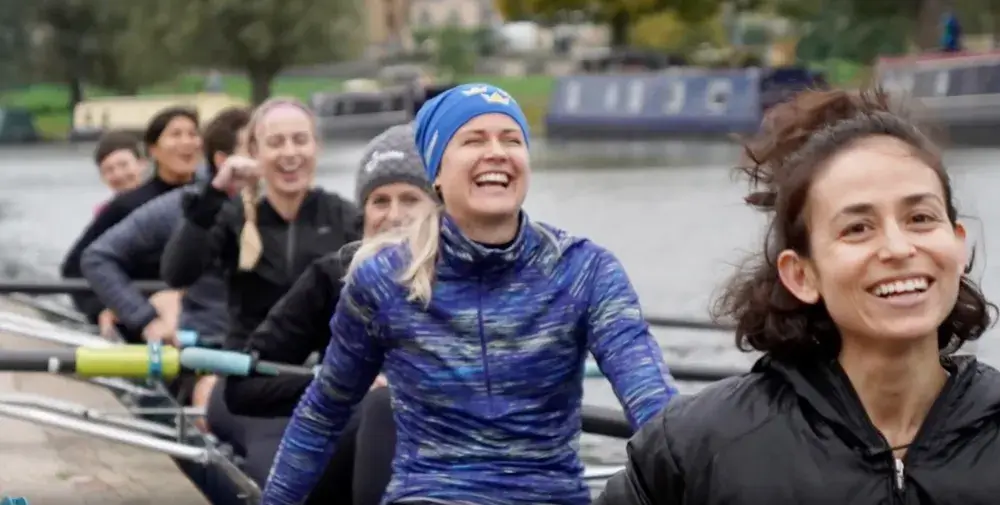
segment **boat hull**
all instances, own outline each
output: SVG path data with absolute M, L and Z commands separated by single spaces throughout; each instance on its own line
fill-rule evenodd
M 816 76 L 806 71 L 793 69 L 777 71 L 750 68 L 730 70 L 677 69 L 659 73 L 642 73 L 619 75 L 575 75 L 559 79 L 551 97 L 546 118 L 546 135 L 551 138 L 574 139 L 656 139 L 726 139 L 735 135 L 753 133 L 759 126 L 765 110 L 797 91 L 816 84 Z
M 255 484 L 246 476 L 240 473 L 234 461 L 221 461 L 202 463 L 173 458 L 176 465 L 213 505 L 257 505 L 252 498 L 255 492 Z M 169 395 L 160 397 L 144 397 L 134 404 L 146 408 L 175 408 L 179 405 Z M 200 434 L 192 424 L 184 427 L 190 435 L 183 441 L 188 444 L 204 446 L 210 439 Z M 159 415 L 139 416 L 145 420 L 177 427 L 177 420 L 173 417 Z
M 1000 147 L 1000 52 L 979 54 L 933 54 L 916 57 L 881 59 L 876 67 L 876 74 L 879 84 L 885 89 L 927 129 L 933 137 L 945 146 L 966 147 Z

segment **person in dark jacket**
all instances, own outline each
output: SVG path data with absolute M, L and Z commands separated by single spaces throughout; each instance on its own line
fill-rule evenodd
M 101 181 L 116 195 L 135 188 L 143 182 L 146 170 L 146 163 L 139 146 L 140 142 L 137 136 L 131 132 L 120 130 L 111 130 L 101 135 L 94 152 L 94 161 L 98 169 Z M 95 215 L 105 208 L 107 202 L 102 202 L 95 210 Z
M 181 107 L 171 107 L 158 112 L 149 122 L 143 140 L 149 155 L 154 164 L 154 175 L 145 183 L 130 191 L 118 195 L 98 214 L 71 248 L 61 266 L 62 278 L 82 278 L 81 259 L 84 250 L 100 236 L 141 206 L 157 197 L 192 181 L 200 164 L 202 143 L 198 125 L 197 111 Z M 74 294 L 73 298 L 76 308 L 94 324 L 98 324 L 98 317 L 104 307 L 94 294 Z M 159 278 L 158 264 L 145 262 L 131 273 L 133 279 L 154 280 Z M 139 335 L 125 334 L 125 339 L 134 342 L 139 341 Z
M 591 498 L 578 452 L 585 357 L 591 352 L 616 393 L 632 426 L 637 428 L 661 410 L 676 393 L 660 349 L 650 333 L 626 273 L 612 253 L 590 241 L 530 220 L 521 209 L 531 177 L 526 118 L 514 99 L 503 90 L 487 84 L 465 84 L 446 91 L 424 104 L 415 121 L 415 143 L 442 204 L 411 225 L 366 241 L 354 255 L 331 324 L 331 340 L 318 373 L 294 411 L 263 493 L 262 505 L 301 504 L 320 482 L 330 459 L 339 448 L 353 411 L 381 372 L 391 389 L 398 436 L 392 478 L 382 503 L 589 504 Z
M 82 271 L 101 302 L 116 314 L 125 334 L 140 335 L 147 341 L 173 341 L 178 329 L 195 332 L 200 338 L 199 345 L 211 345 L 214 339 L 220 343 L 228 328 L 227 289 L 218 270 L 212 267 L 182 294 L 179 303 L 179 314 L 172 314 L 170 308 L 158 307 L 134 287 L 132 273 L 142 269 L 145 264 L 156 265 L 152 270 L 159 272 L 160 257 L 173 231 L 183 220 L 181 202 L 185 194 L 202 191 L 202 185 L 192 184 L 161 195 L 141 207 L 103 234 L 84 251 L 81 263 Z M 204 153 L 209 173 L 213 175 L 230 155 L 246 155 L 246 128 L 250 112 L 244 108 L 228 108 L 218 113 L 204 129 Z M 192 391 L 191 405 L 205 406 L 215 380 L 213 376 L 200 378 Z
M 748 374 L 715 383 L 697 394 L 671 403 L 629 441 L 627 468 L 609 481 L 597 505 L 920 504 L 950 505 L 996 503 L 1000 485 L 1000 373 L 970 356 L 952 355 L 965 342 L 978 338 L 991 324 L 997 311 L 967 275 L 969 258 L 952 188 L 937 148 L 910 121 L 890 109 L 888 97 L 878 92 L 811 91 L 773 109 L 770 124 L 745 146 L 749 161 L 744 168 L 754 188 L 745 201 L 771 215 L 762 251 L 747 261 L 718 301 L 717 316 L 735 319 L 738 348 L 766 353 Z
M 181 288 L 193 284 L 208 269 L 218 265 L 228 288 L 229 327 L 224 345 L 226 349 L 243 350 L 249 336 L 264 320 L 271 309 L 314 261 L 360 238 L 360 214 L 355 205 L 334 194 L 312 186 L 319 147 L 313 117 L 305 106 L 297 102 L 281 99 L 268 101 L 257 108 L 247 126 L 249 158 L 238 156 L 228 158 L 210 183 L 197 193 L 186 195 L 182 203 L 184 220 L 174 232 L 165 249 L 161 266 L 162 277 L 171 286 Z M 251 454 L 246 435 L 274 425 L 268 418 L 237 423 L 224 421 L 226 409 L 210 408 L 209 426 L 220 438 L 234 444 L 237 451 L 247 454 L 248 465 L 245 469 L 251 477 L 261 482 L 265 479 L 271 461 Z M 266 182 L 267 189 L 264 199 L 258 196 L 258 178 Z M 215 397 L 224 393 L 225 385 L 219 384 Z M 222 402 L 209 402 L 213 407 Z
M 330 341 L 330 321 L 337 303 L 347 268 L 360 243 L 355 242 L 314 262 L 271 310 L 264 321 L 249 337 L 245 349 L 266 361 L 302 364 L 314 353 L 323 354 Z M 422 162 L 415 148 L 412 124 L 392 127 L 372 140 L 362 156 L 356 184 L 355 200 L 362 205 L 364 237 L 370 238 L 411 221 L 432 209 L 436 196 L 425 175 Z M 395 449 L 395 426 L 387 388 L 375 387 L 364 399 L 350 422 L 352 443 L 344 444 L 332 458 L 317 493 L 322 494 L 324 489 L 333 490 L 334 499 L 353 505 L 379 505 L 391 475 L 391 464 Z M 244 423 L 242 432 L 248 446 L 246 466 L 259 470 L 253 473 L 266 475 L 288 421 L 297 403 L 311 381 L 311 376 L 248 377 L 227 377 L 224 386 L 225 403 L 233 415 L 273 418 L 266 424 L 254 419 Z M 215 412 L 223 409 L 214 401 L 209 408 L 210 423 Z
M 102 303 L 118 314 L 119 321 L 131 334 L 139 334 L 161 340 L 179 328 L 194 331 L 203 336 L 224 336 L 227 329 L 226 290 L 219 273 L 209 270 L 184 292 L 179 320 L 176 325 L 158 321 L 157 310 L 143 294 L 134 287 L 132 272 L 142 269 L 145 263 L 153 265 L 158 274 L 160 258 L 174 230 L 182 221 L 181 201 L 185 195 L 203 190 L 203 184 L 193 184 L 160 196 L 144 205 L 99 237 L 84 251 L 81 262 L 82 271 Z M 232 108 L 221 111 L 204 129 L 204 152 L 210 173 L 214 174 L 225 159 L 234 154 L 245 155 L 245 127 L 249 119 L 249 110 L 242 108 Z
M 218 264 L 227 283 L 230 322 L 226 342 L 228 349 L 242 349 L 249 334 L 260 325 L 269 311 L 308 266 L 318 258 L 360 238 L 359 213 L 355 205 L 335 194 L 313 187 L 318 149 L 314 119 L 306 107 L 298 102 L 283 99 L 266 102 L 256 109 L 248 127 L 248 149 L 253 158 L 232 155 L 219 169 L 213 180 L 197 193 L 186 195 L 182 203 L 184 220 L 174 232 L 163 253 L 160 273 L 165 283 L 177 289 L 192 286 L 213 264 Z M 259 198 L 258 179 L 263 179 L 267 189 L 263 198 Z

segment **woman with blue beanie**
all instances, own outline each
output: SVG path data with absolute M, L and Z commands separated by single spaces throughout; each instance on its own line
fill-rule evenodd
M 263 505 L 301 504 L 316 484 L 352 412 L 380 371 L 387 377 L 397 424 L 397 442 L 392 479 L 383 499 L 384 504 L 589 504 L 591 495 L 582 478 L 583 465 L 578 456 L 585 356 L 590 350 L 620 400 L 634 428 L 659 412 L 676 392 L 660 352 L 641 314 L 638 299 L 620 263 L 610 252 L 593 243 L 530 220 L 521 208 L 530 180 L 527 121 L 515 100 L 502 90 L 484 83 L 457 86 L 426 103 L 417 114 L 415 140 L 429 177 L 442 201 L 442 207 L 403 231 L 363 245 L 353 258 L 331 326 L 331 339 L 321 371 L 304 394 L 287 429 L 264 491 Z

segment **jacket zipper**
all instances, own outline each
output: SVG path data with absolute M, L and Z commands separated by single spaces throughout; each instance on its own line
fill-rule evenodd
M 483 292 L 485 288 L 481 275 L 478 280 L 478 308 L 477 312 L 478 320 L 478 326 L 481 348 L 481 356 L 483 363 L 487 395 L 490 400 L 489 405 L 492 410 L 492 388 L 491 379 L 487 354 L 487 343 L 483 313 Z
M 294 256 L 296 249 L 296 228 L 295 223 L 293 220 L 288 226 L 288 230 L 286 236 L 286 275 L 290 277 L 294 277 Z M 292 279 L 293 282 L 296 279 Z
M 893 472 L 890 486 L 892 492 L 893 501 L 899 503 L 905 503 L 905 459 L 912 453 L 909 449 L 901 459 L 896 457 L 891 445 L 881 432 L 869 420 L 867 424 L 870 430 L 881 440 L 884 449 L 880 449 L 876 452 L 888 451 L 889 462 Z M 921 441 L 932 428 L 942 414 L 938 412 L 944 408 L 945 400 L 948 396 L 955 383 L 954 374 L 950 374 L 944 386 L 928 412 L 921 426 L 910 443 L 909 447 L 918 447 Z M 864 413 L 864 408 L 855 390 L 849 387 L 849 391 L 859 409 Z M 850 381 L 842 369 L 838 369 L 838 374 L 845 384 L 850 385 Z
M 903 459 L 891 455 L 895 471 L 895 483 L 894 490 L 897 496 L 902 499 L 904 495 L 905 475 L 905 469 Z

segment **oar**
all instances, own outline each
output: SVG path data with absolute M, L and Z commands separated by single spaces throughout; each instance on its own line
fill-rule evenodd
M 80 347 L 73 349 L 22 350 L 0 350 L 0 371 L 41 372 L 60 374 L 72 374 L 83 377 L 106 377 L 171 379 L 178 376 L 185 370 L 235 376 L 314 375 L 316 369 L 260 360 L 249 354 L 205 348 L 187 348 L 179 350 L 175 348 L 154 343 L 147 345 L 125 345 L 101 348 Z M 584 432 L 620 438 L 626 438 L 632 435 L 632 429 L 622 412 L 616 409 L 584 405 L 582 413 Z

